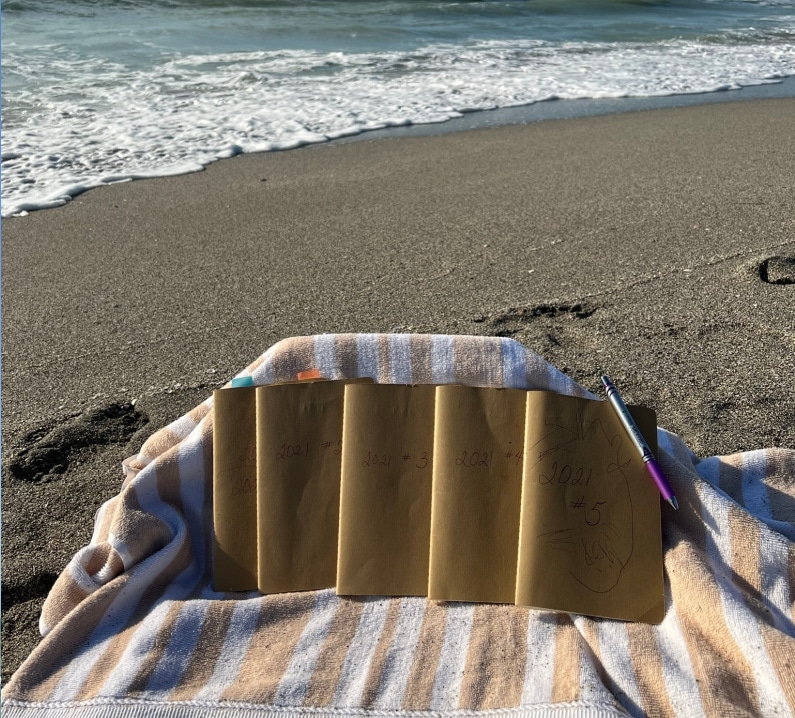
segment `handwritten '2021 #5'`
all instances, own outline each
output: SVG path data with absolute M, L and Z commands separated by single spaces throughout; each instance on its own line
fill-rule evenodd
M 568 464 L 562 464 L 559 468 L 559 462 L 555 461 L 549 474 L 540 474 L 537 482 L 541 485 L 565 485 L 567 484 L 588 486 L 592 475 L 592 469 L 588 469 L 587 475 L 583 466 L 575 470 Z

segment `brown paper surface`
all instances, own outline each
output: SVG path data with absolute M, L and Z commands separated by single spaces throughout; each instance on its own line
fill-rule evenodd
M 244 591 L 257 590 L 256 464 L 256 440 L 255 387 L 226 388 L 214 391 L 213 442 L 213 507 L 214 529 L 213 556 L 214 588 L 219 591 Z
M 516 604 L 611 618 L 659 623 L 663 617 L 663 575 L 659 493 L 636 448 L 609 403 L 566 396 L 544 391 L 528 393 L 520 543 L 516 595 Z M 628 407 L 653 452 L 656 448 L 656 415 L 645 407 Z
M 263 594 L 327 588 L 335 585 L 336 573 L 343 407 L 345 382 L 339 381 L 307 382 L 257 387 L 257 503 L 258 587 Z
M 346 385 L 345 397 L 337 581 L 336 590 L 340 595 L 427 595 L 433 446 L 434 386 L 378 385 Z
M 521 390 L 466 387 L 450 385 L 437 387 L 436 408 L 429 598 L 443 600 L 514 603 L 519 527 L 526 392 Z

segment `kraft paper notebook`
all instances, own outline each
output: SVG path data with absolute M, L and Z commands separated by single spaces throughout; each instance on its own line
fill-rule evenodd
M 343 595 L 427 595 L 432 476 L 435 386 L 378 385 L 346 385 L 345 396 L 337 578 L 336 593 Z
M 255 387 L 225 388 L 213 392 L 213 507 L 214 529 L 213 554 L 214 586 L 217 591 L 244 591 L 257 590 L 256 458 L 256 438 Z
M 336 575 L 343 410 L 345 381 L 321 381 L 308 383 L 257 387 L 257 500 L 258 588 L 263 593 L 298 591 L 335 587 Z
M 428 597 L 439 600 L 514 603 L 519 529 L 526 392 L 521 390 L 481 388 L 450 385 L 438 387 L 436 396 L 433 495 L 429 586 Z
M 518 605 L 658 624 L 664 616 L 660 505 L 660 495 L 639 454 L 609 403 L 565 396 L 546 391 L 528 392 L 521 522 L 516 599 Z M 653 451 L 656 447 L 656 415 L 645 407 L 627 407 Z

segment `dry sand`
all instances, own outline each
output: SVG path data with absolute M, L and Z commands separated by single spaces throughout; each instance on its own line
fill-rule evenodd
M 122 483 L 120 464 L 151 432 L 186 412 L 277 340 L 292 335 L 351 331 L 497 334 L 516 338 L 595 391 L 600 373 L 609 373 L 629 401 L 652 405 L 662 426 L 678 433 L 700 456 L 795 443 L 795 99 L 776 99 L 548 122 L 435 136 L 335 144 L 224 160 L 195 175 L 134 182 L 90 191 L 63 207 L 3 221 L 3 441 L 2 516 L 3 683 L 36 643 L 38 612 L 48 588 L 74 552 L 90 539 L 93 513 Z

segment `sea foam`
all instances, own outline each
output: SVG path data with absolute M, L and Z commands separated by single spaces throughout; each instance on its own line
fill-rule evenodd
M 770 82 L 795 74 L 795 33 L 782 32 L 778 41 L 757 41 L 747 31 L 739 41 L 666 40 L 652 43 L 501 40 L 449 44 L 437 43 L 406 51 L 358 52 L 291 50 L 185 54 L 161 52 L 152 63 L 135 65 L 77 56 L 68 45 L 47 47 L 33 56 L 7 41 L 4 48 L 4 70 L 14 87 L 4 98 L 2 174 L 2 215 L 6 216 L 62 204 L 86 189 L 126 179 L 181 174 L 198 170 L 212 161 L 241 153 L 290 149 L 381 128 L 413 124 L 442 122 L 472 111 L 525 105 L 552 99 L 641 97 L 726 90 Z M 30 78 L 50 77 L 48 92 L 42 92 L 41 83 L 20 81 L 22 72 Z

